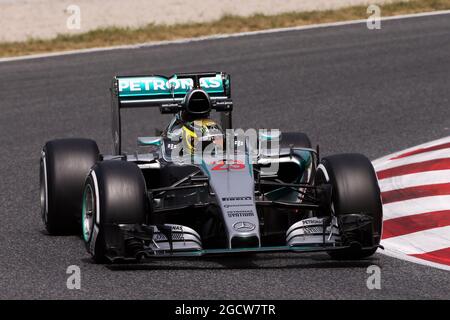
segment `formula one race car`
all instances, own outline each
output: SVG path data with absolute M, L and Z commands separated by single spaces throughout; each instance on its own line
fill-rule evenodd
M 40 188 L 41 212 L 46 228 L 50 234 L 66 234 L 81 231 L 87 249 L 96 262 L 138 261 L 144 258 L 175 256 L 197 256 L 238 252 L 310 252 L 323 251 L 337 259 L 359 259 L 372 255 L 380 245 L 382 222 L 382 205 L 377 178 L 370 161 L 361 154 L 341 154 L 319 159 L 319 149 L 311 147 L 310 139 L 302 133 L 273 130 L 232 130 L 232 104 L 230 90 L 230 76 L 220 72 L 177 74 L 170 77 L 152 75 L 144 76 L 115 77 L 111 86 L 114 155 L 100 154 L 96 142 L 88 139 L 60 139 L 47 142 L 42 151 L 40 165 Z M 137 138 L 138 151 L 132 154 L 122 153 L 121 138 L 121 109 L 133 107 L 159 107 L 161 113 L 174 115 L 167 127 L 157 136 Z M 220 115 L 220 121 L 214 121 L 212 115 Z

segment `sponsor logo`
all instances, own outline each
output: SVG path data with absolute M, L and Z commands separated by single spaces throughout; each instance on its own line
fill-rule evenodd
M 172 231 L 177 231 L 182 232 L 183 230 L 182 226 L 178 225 L 172 225 L 171 227 Z
M 193 80 L 188 78 L 176 79 L 174 78 L 168 79 L 161 77 L 133 77 L 129 78 L 122 78 L 118 80 L 119 93 L 124 93 L 143 92 L 143 93 L 163 91 L 178 90 L 186 91 L 193 87 Z M 200 78 L 200 85 L 202 89 L 212 89 L 221 88 L 222 85 L 220 77 L 211 77 L 207 78 Z
M 238 222 L 233 225 L 234 230 L 238 231 L 239 232 L 246 232 L 253 231 L 256 227 L 253 223 L 247 222 Z
M 254 205 L 250 203 L 248 204 L 241 204 L 227 205 L 222 206 L 225 208 L 240 207 L 250 207 Z
M 307 220 L 303 220 L 300 222 L 304 225 L 321 225 L 323 224 L 323 220 L 321 219 L 305 219 Z
M 248 200 L 252 200 L 252 197 L 248 196 L 246 197 L 224 197 L 223 196 L 222 201 L 239 201 Z
M 254 214 L 252 210 L 247 210 L 243 211 L 228 211 L 227 213 L 228 217 L 232 218 L 233 217 L 243 217 L 254 216 Z

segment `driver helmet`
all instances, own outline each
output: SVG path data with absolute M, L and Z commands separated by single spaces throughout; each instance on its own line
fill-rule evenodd
M 182 130 L 182 137 L 187 147 L 189 152 L 192 154 L 201 150 L 203 152 L 209 145 L 212 150 L 217 150 L 218 147 L 223 151 L 224 135 L 222 128 L 214 120 L 210 119 L 197 119 L 199 120 L 188 121 L 183 123 Z

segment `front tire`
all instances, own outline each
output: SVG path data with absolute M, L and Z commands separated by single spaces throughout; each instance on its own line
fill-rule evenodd
M 382 205 L 379 184 L 374 169 L 369 159 L 360 154 L 340 154 L 323 158 L 318 168 L 316 178 L 316 184 L 329 183 L 332 185 L 332 208 L 337 217 L 348 216 L 355 214 L 364 214 L 369 215 L 372 219 L 372 231 L 365 231 L 366 233 L 363 238 L 372 240 L 370 244 L 362 244 L 364 247 L 370 245 L 375 247 L 368 249 L 354 248 L 331 251 L 328 252 L 331 257 L 335 259 L 360 259 L 371 256 L 375 253 L 380 242 L 382 229 Z
M 82 207 L 82 227 L 83 239 L 86 245 L 87 250 L 92 256 L 96 263 L 105 263 L 110 261 L 107 257 L 113 257 L 118 253 L 110 250 L 107 239 L 113 238 L 118 239 L 113 233 L 118 230 L 113 227 L 119 224 L 142 224 L 146 222 L 147 204 L 147 196 L 145 180 L 141 171 L 134 163 L 118 160 L 101 161 L 93 167 L 86 180 L 83 196 Z

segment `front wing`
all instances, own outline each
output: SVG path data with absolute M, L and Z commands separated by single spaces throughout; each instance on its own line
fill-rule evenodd
M 369 243 L 363 239 L 358 239 L 358 230 L 365 228 L 372 227 L 370 219 L 366 219 L 364 223 L 358 222 L 337 228 L 337 221 L 333 221 L 327 226 L 315 217 L 297 222 L 286 233 L 286 245 L 278 246 L 266 246 L 235 248 L 203 249 L 200 237 L 195 230 L 185 226 L 169 224 L 159 225 L 131 225 L 127 224 L 109 225 L 106 233 L 107 257 L 112 262 L 121 261 L 173 257 L 194 257 L 246 253 L 270 253 L 287 252 L 300 253 L 327 252 L 336 250 L 371 249 L 381 247 L 377 244 L 361 247 L 361 243 Z M 366 215 L 356 215 L 354 220 L 363 221 Z

